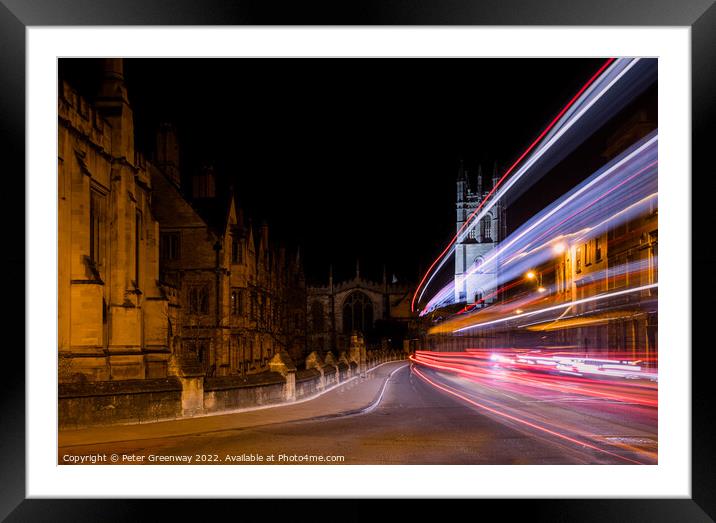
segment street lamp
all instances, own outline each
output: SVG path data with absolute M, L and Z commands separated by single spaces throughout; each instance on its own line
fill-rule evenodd
M 536 278 L 536 274 L 534 271 L 530 270 L 525 275 L 526 279 L 530 280 L 534 280 Z

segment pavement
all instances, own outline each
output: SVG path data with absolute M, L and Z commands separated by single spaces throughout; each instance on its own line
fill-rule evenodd
M 268 425 L 287 423 L 303 420 L 321 420 L 369 412 L 377 406 L 385 389 L 386 382 L 392 373 L 408 365 L 406 361 L 398 361 L 381 364 L 368 371 L 365 377 L 355 377 L 315 397 L 300 400 L 296 402 L 244 409 L 228 413 L 214 414 L 174 420 L 140 424 L 103 426 L 59 431 L 57 447 L 62 448 L 153 439 L 159 439 L 244 429 Z

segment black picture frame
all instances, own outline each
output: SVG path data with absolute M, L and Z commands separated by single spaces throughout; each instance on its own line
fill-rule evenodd
M 716 287 L 714 242 L 709 240 L 708 227 L 713 221 L 709 206 L 714 176 L 709 176 L 709 162 L 714 139 L 714 114 L 716 110 L 716 7 L 713 0 L 591 0 L 490 0 L 479 2 L 467 0 L 381 0 L 342 2 L 302 2 L 203 0 L 0 0 L 0 121 L 3 170 L 2 208 L 6 245 L 6 291 L 13 305 L 3 318 L 11 325 L 25 324 L 24 307 L 14 305 L 24 299 L 24 282 L 33 277 L 25 269 L 25 229 L 17 226 L 19 216 L 25 216 L 25 31 L 28 26 L 144 25 L 524 25 L 689 26 L 691 30 L 692 74 L 692 278 L 698 277 L 698 292 L 692 290 L 692 334 L 704 333 L 711 312 L 705 301 Z M 500 510 L 502 519 L 522 515 L 538 521 L 713 521 L 716 517 L 716 437 L 711 416 L 711 372 L 714 356 L 704 337 L 692 336 L 692 495 L 691 499 L 451 500 L 448 514 L 458 515 L 470 502 L 469 512 Z M 25 360 L 19 347 L 25 346 L 24 332 L 16 328 L 19 339 L 15 344 L 6 339 L 1 416 L 2 422 L 0 516 L 10 521 L 140 521 L 150 518 L 149 505 L 162 512 L 164 521 L 174 517 L 199 520 L 240 502 L 242 513 L 258 501 L 203 501 L 94 499 L 25 499 Z M 271 518 L 306 513 L 305 500 L 271 501 Z M 354 519 L 383 509 L 350 499 L 337 509 Z M 400 508 L 425 514 L 425 500 L 408 502 Z M 320 513 L 335 520 L 335 511 L 324 508 Z

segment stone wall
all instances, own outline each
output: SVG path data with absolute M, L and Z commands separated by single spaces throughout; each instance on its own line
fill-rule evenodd
M 64 383 L 59 385 L 59 403 L 58 407 L 59 427 L 63 429 L 79 428 L 96 425 L 106 425 L 148 422 L 181 417 L 181 401 L 182 387 L 178 378 L 172 378 L 137 380 L 126 380 L 101 382 Z
M 298 370 L 285 352 L 275 354 L 270 363 L 272 371 L 244 376 L 205 377 L 201 374 L 178 371 L 179 376 L 159 379 L 72 383 L 60 384 L 59 399 L 59 425 L 62 430 L 92 426 L 147 422 L 173 419 L 274 404 L 287 403 L 316 395 L 329 388 L 352 378 L 362 376 L 360 365 L 342 353 L 338 358 L 331 352 L 320 354 L 314 351 L 306 359 L 305 368 Z M 365 353 L 367 368 L 371 369 L 385 362 L 404 359 L 404 353 L 375 350 Z
M 206 378 L 204 386 L 204 409 L 206 413 L 280 403 L 284 401 L 284 389 L 286 381 L 282 375 L 276 372 L 267 372 L 248 376 L 245 378 L 233 377 Z
M 324 386 L 321 371 L 315 368 L 298 371 L 296 374 L 296 398 L 298 399 L 307 397 L 315 394 L 323 390 Z

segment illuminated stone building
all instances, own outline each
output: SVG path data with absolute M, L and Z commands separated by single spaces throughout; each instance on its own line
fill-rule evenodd
M 58 103 L 58 311 L 59 381 L 99 381 L 162 378 L 167 376 L 170 357 L 178 334 L 176 296 L 172 288 L 162 285 L 159 280 L 159 227 L 151 208 L 152 185 L 149 165 L 134 147 L 133 113 L 127 99 L 121 58 L 104 60 L 104 69 L 101 90 L 93 107 L 66 83 L 60 83 Z
M 578 243 L 565 246 L 564 251 L 553 262 L 553 267 L 544 266 L 545 285 L 554 285 L 556 302 L 576 301 L 602 294 L 618 292 L 630 288 L 644 287 L 658 282 L 658 205 L 655 198 L 647 210 L 615 225 L 600 234 L 586 237 Z M 592 354 L 618 352 L 653 358 L 658 354 L 658 288 L 649 288 L 643 290 L 614 297 L 582 303 L 571 308 L 567 317 L 530 328 L 545 335 L 553 344 L 572 347 Z M 610 161 L 628 147 L 656 128 L 656 119 L 648 110 L 642 109 L 630 117 L 608 141 L 603 156 Z
M 244 375 L 268 370 L 268 362 L 277 352 L 286 351 L 296 362 L 305 358 L 305 284 L 299 258 L 286 256 L 286 250 L 270 245 L 268 225 L 264 224 L 257 228 L 244 218 L 233 190 L 218 192 L 216 175 L 212 167 L 206 166 L 192 178 L 191 199 L 185 197 L 181 189 L 177 143 L 174 128 L 164 124 L 158 133 L 156 167 L 151 170 L 154 189 L 153 209 L 160 225 L 161 279 L 176 288 L 180 298 L 182 314 L 183 350 L 200 361 L 208 376 Z
M 332 270 L 329 274 L 328 284 L 324 286 L 316 285 L 307 287 L 308 341 L 310 349 L 319 351 L 346 350 L 349 346 L 351 334 L 355 332 L 361 332 L 374 347 L 379 344 L 396 348 L 402 348 L 404 342 L 415 338 L 418 327 L 417 319 L 410 309 L 413 285 L 397 283 L 395 277 L 390 284 L 384 269 L 381 283 L 361 276 L 359 263 L 356 263 L 356 270 L 353 279 L 340 282 L 334 282 Z
M 455 244 L 455 302 L 460 303 L 477 304 L 478 307 L 486 306 L 496 301 L 497 273 L 477 270 L 474 276 L 466 274 L 474 264 L 479 264 L 497 246 L 506 233 L 505 209 L 500 201 L 478 222 L 474 222 L 467 230 L 467 235 Z M 456 223 L 456 232 L 460 231 L 467 220 L 484 200 L 489 192 L 483 185 L 482 169 L 480 165 L 473 187 L 470 175 L 461 162 L 457 178 Z M 495 163 L 492 179 L 492 188 L 498 183 L 497 167 Z
M 285 350 L 296 362 L 306 357 L 306 309 L 305 284 L 299 258 L 270 243 L 268 226 L 255 227 L 243 217 L 232 191 L 217 191 L 216 175 L 208 165 L 192 178 L 190 199 L 182 192 L 178 142 L 172 125 L 161 125 L 154 159 L 146 160 L 134 147 L 134 121 L 125 86 L 122 59 L 106 59 L 100 93 L 91 105 L 66 83 L 59 84 L 58 187 L 58 315 L 59 377 L 61 382 L 159 379 L 182 373 L 179 367 L 198 361 L 207 376 L 250 374 L 268 370 L 270 357 Z

